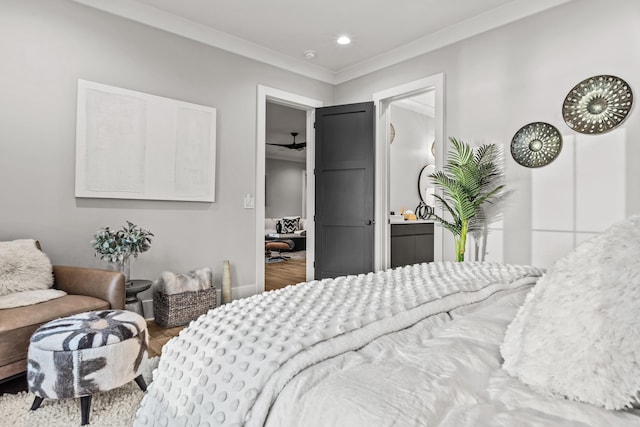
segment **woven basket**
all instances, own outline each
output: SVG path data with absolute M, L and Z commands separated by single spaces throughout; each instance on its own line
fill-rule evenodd
M 216 288 L 212 287 L 205 290 L 168 295 L 158 291 L 154 292 L 153 297 L 153 305 L 155 320 L 162 327 L 169 328 L 184 325 L 195 319 L 201 315 L 216 307 Z

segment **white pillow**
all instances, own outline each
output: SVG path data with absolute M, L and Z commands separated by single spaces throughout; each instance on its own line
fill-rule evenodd
M 193 292 L 207 289 L 213 287 L 212 272 L 210 268 L 197 269 L 186 274 L 178 274 L 166 271 L 162 273 L 161 280 L 158 281 L 156 289 L 168 295 L 186 292 Z
M 276 227 L 277 219 L 271 218 L 265 218 L 265 233 L 267 234 L 272 233 L 276 233 Z
M 640 390 L 640 216 L 633 216 L 584 243 L 556 263 L 538 282 L 529 294 L 507 331 L 501 349 L 504 360 L 503 368 L 511 375 L 541 392 L 612 409 L 628 408 L 637 403 Z
M 54 282 L 51 262 L 47 255 L 36 247 L 35 240 L 29 239 L 22 239 L 18 240 L 0 242 L 0 296 L 8 295 L 12 293 L 33 290 L 47 289 L 52 287 Z

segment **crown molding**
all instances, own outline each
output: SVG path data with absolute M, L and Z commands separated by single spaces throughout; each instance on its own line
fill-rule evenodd
M 72 0 L 78 3 L 159 29 L 292 72 L 330 84 L 337 85 L 424 54 L 534 14 L 575 0 L 517 0 L 404 45 L 377 56 L 336 72 L 272 50 L 246 40 L 169 13 L 145 4 L 128 0 Z
M 289 56 L 266 48 L 246 40 L 212 28 L 169 13 L 154 7 L 138 2 L 122 0 L 72 0 L 78 3 L 118 16 L 190 39 L 239 55 L 327 83 L 335 84 L 335 73 L 330 70 Z
M 474 36 L 529 16 L 574 0 L 538 0 L 534 2 L 530 0 L 517 0 L 446 28 L 408 43 L 390 51 L 336 72 L 334 84 L 340 84 L 348 81 L 433 51 L 443 47 Z

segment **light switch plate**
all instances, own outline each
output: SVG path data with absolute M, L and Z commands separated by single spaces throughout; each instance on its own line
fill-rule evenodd
M 244 198 L 244 208 L 247 209 L 254 209 L 255 207 L 255 197 L 252 195 L 248 193 L 247 193 Z

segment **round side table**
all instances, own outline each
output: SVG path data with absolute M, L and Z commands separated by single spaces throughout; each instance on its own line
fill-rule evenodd
M 152 284 L 152 280 L 140 279 L 134 279 L 126 282 L 125 287 L 126 297 L 125 302 L 125 306 L 126 310 L 132 311 L 137 313 L 144 317 L 142 302 L 140 300 L 137 295 L 142 292 L 150 288 Z

